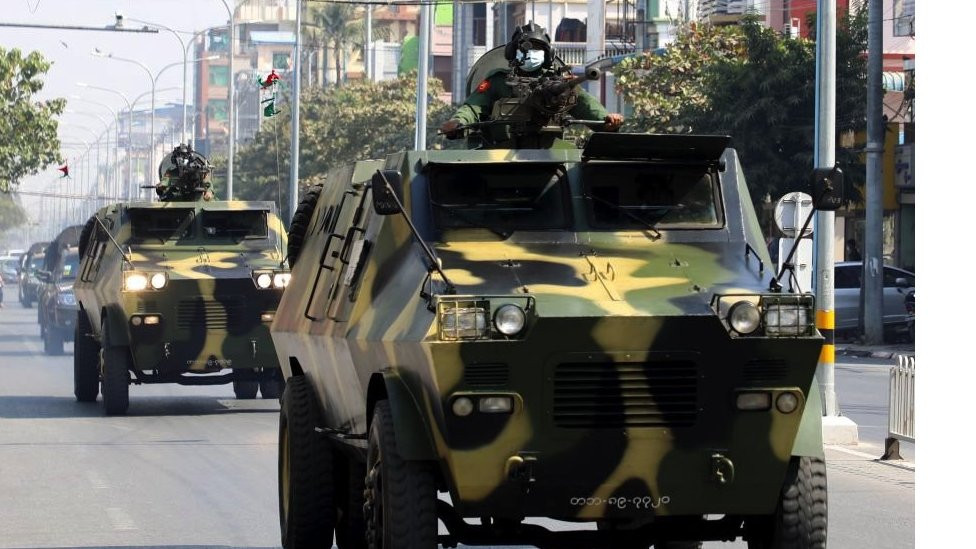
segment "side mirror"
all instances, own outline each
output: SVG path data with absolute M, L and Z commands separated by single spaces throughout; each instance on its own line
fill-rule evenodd
M 909 288 L 910 286 L 908 282 L 907 278 L 901 277 L 899 277 L 895 279 L 895 286 L 898 288 Z
M 49 271 L 41 270 L 37 270 L 35 273 L 35 277 L 40 281 L 44 283 L 51 283 L 51 274 Z
M 814 198 L 814 206 L 815 210 L 832 211 L 839 209 L 843 205 L 844 187 L 844 179 L 843 172 L 836 166 L 832 168 L 815 168 L 812 175 L 812 195 Z
M 392 215 L 400 213 L 402 203 L 400 199 L 402 195 L 402 178 L 399 172 L 395 170 L 378 170 L 373 176 L 371 182 L 373 210 L 379 215 Z

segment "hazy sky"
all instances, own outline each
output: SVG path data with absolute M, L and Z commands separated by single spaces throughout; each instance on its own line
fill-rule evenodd
M 0 27 L 0 46 L 28 51 L 37 50 L 54 63 L 46 76 L 42 98 L 79 96 L 104 103 L 116 110 L 125 106 L 123 100 L 115 94 L 78 87 L 76 82 L 85 82 L 122 91 L 131 100 L 150 89 L 149 78 L 145 71 L 135 64 L 92 56 L 90 52 L 95 48 L 144 63 L 155 73 L 167 65 L 182 60 L 182 50 L 176 37 L 167 31 L 151 34 L 62 30 L 20 29 Z M 102 26 L 114 24 L 116 11 L 128 17 L 165 25 L 177 31 L 185 31 L 184 41 L 188 42 L 192 32 L 208 27 L 226 24 L 228 19 L 224 4 L 219 0 L 1 0 L 0 22 L 61 25 Z M 156 89 L 182 86 L 182 67 L 172 67 L 163 72 Z M 111 116 L 104 107 L 68 98 L 68 109 L 101 115 L 107 119 Z M 65 113 L 62 119 L 64 123 L 90 125 L 100 134 L 103 126 L 90 115 Z M 65 127 L 61 133 L 63 140 L 92 141 L 92 136 L 83 129 Z M 49 171 L 24 183 L 24 190 L 48 184 L 58 172 Z M 167 100 L 181 100 L 181 90 L 157 95 L 157 106 Z M 129 21 L 126 26 L 137 27 L 143 26 Z M 187 97 L 192 103 L 192 85 Z M 189 76 L 192 83 L 192 67 Z

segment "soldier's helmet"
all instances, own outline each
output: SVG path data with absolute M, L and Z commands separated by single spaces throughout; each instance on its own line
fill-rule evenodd
M 551 40 L 545 29 L 533 22 L 529 22 L 528 24 L 518 27 L 513 34 L 505 49 L 505 57 L 510 63 L 514 62 L 519 51 L 525 53 L 532 49 L 542 49 L 545 53 L 545 59 L 543 64 L 543 68 L 548 68 L 552 65 L 554 54 L 551 44 Z
M 209 200 L 213 198 L 209 177 L 212 170 L 212 166 L 205 157 L 194 151 L 188 144 L 180 144 L 161 161 L 158 172 L 160 181 L 156 188 L 156 192 L 162 201 Z

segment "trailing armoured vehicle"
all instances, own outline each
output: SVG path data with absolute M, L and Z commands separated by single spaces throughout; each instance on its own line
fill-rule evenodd
M 56 238 L 49 243 L 43 252 L 44 260 L 41 268 L 34 273 L 40 284 L 37 290 L 38 309 L 37 318 L 45 353 L 49 355 L 61 355 L 64 351 L 64 342 L 74 340 L 77 312 L 77 303 L 73 288 L 73 284 L 77 275 L 79 260 L 77 242 L 82 226 L 76 225 L 63 229 Z
M 784 291 L 770 262 L 738 158 L 727 137 L 593 133 L 583 148 L 412 151 L 338 168 L 303 197 L 290 228 L 289 255 L 293 277 L 270 330 L 286 381 L 279 423 L 279 510 L 284 548 L 329 544 L 334 534 L 340 548 L 427 548 L 465 544 L 607 547 L 700 547 L 702 540 L 746 539 L 750 547 L 823 547 L 826 541 L 826 477 L 821 434 L 821 398 L 814 374 L 824 340 L 814 325 L 814 296 Z M 595 524 L 598 528 L 556 533 L 523 521 L 531 516 Z M 438 536 L 438 518 L 449 533 Z
M 36 276 L 36 272 L 43 269 L 44 261 L 44 252 L 50 242 L 35 242 L 30 247 L 21 257 L 19 266 L 18 283 L 18 297 L 21 304 L 27 308 L 31 307 L 33 303 L 38 300 L 38 291 L 41 285 L 40 281 Z
M 237 398 L 255 398 L 259 390 L 264 398 L 280 397 L 281 378 L 268 329 L 290 275 L 284 263 L 285 232 L 272 202 L 208 201 L 209 185 L 203 182 L 210 168 L 203 157 L 187 150 L 166 157 L 160 170 L 162 178 L 175 177 L 163 168 L 170 164 L 196 166 L 197 172 L 189 171 L 156 189 L 163 201 L 119 203 L 100 208 L 88 221 L 80 238 L 81 266 L 75 289 L 79 301 L 75 361 L 75 395 L 80 402 L 95 401 L 100 383 L 106 414 L 122 414 L 129 408 L 129 384 L 174 383 L 185 385 L 207 385 L 232 383 Z

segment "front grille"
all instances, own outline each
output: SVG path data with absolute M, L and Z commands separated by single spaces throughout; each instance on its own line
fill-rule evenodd
M 239 298 L 215 300 L 211 299 L 197 298 L 195 299 L 184 299 L 179 302 L 177 310 L 177 326 L 181 329 L 200 329 L 204 328 L 208 331 L 230 329 L 236 328 L 244 319 L 244 302 Z
M 750 361 L 744 366 L 743 375 L 744 382 L 748 385 L 774 385 L 782 382 L 786 378 L 787 368 L 785 360 L 781 359 L 755 359 Z
M 144 301 L 140 299 L 136 304 L 136 313 L 157 312 L 159 310 L 157 301 L 153 300 L 148 300 Z
M 508 366 L 504 364 L 470 364 L 465 366 L 464 379 L 465 385 L 472 388 L 505 388 L 508 384 Z
M 641 363 L 561 363 L 555 368 L 553 402 L 553 418 L 557 427 L 572 428 L 685 427 L 694 426 L 698 411 L 698 380 L 696 363 L 689 361 L 662 361 Z

